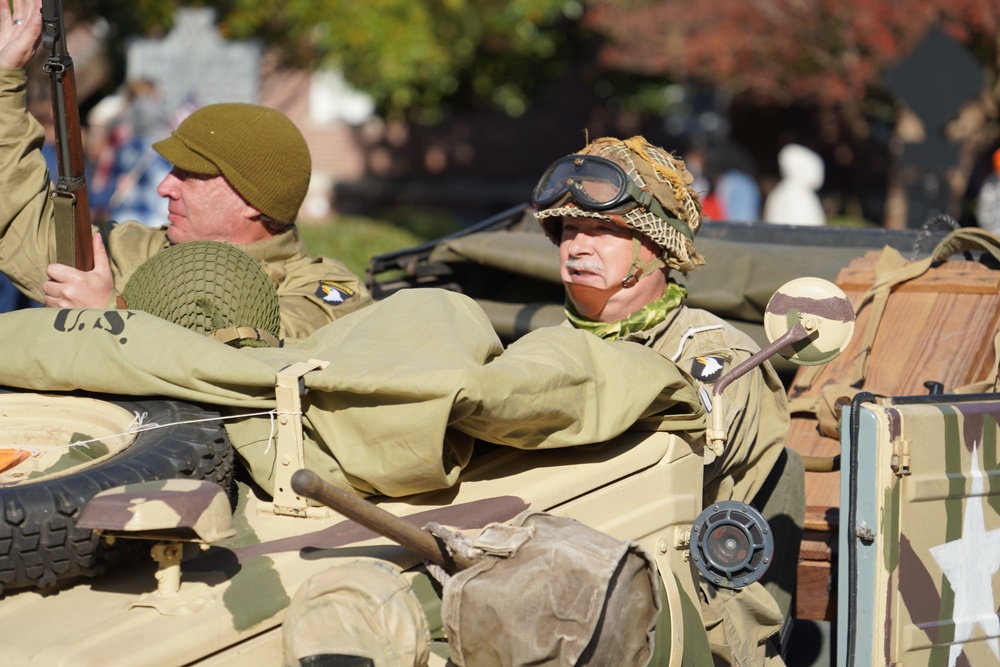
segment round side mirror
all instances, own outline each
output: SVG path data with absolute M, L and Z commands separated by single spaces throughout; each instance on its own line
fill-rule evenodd
M 808 332 L 807 336 L 779 350 L 778 354 L 796 364 L 809 366 L 827 363 L 839 355 L 848 345 L 854 333 L 855 317 L 853 306 L 843 291 L 833 283 L 823 279 L 812 277 L 803 277 L 787 282 L 774 293 L 765 310 L 764 327 L 769 340 L 773 342 L 784 336 L 797 324 L 801 324 Z

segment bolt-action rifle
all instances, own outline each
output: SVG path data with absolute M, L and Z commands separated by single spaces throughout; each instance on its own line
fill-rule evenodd
M 89 201 L 86 184 L 85 163 L 73 62 L 67 50 L 62 0 L 42 0 L 42 32 L 43 48 L 50 54 L 42 69 L 49 74 L 55 127 L 58 177 L 55 189 L 51 194 L 54 206 L 56 237 L 56 261 L 86 271 L 94 267 Z

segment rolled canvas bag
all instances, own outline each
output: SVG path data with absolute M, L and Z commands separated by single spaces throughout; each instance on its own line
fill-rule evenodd
M 506 524 L 490 524 L 471 543 L 482 555 L 481 561 L 451 577 L 444 586 L 442 614 L 451 650 L 451 663 L 463 667 L 494 667 L 531 664 L 566 665 L 646 665 L 651 658 L 656 620 L 660 611 L 656 567 L 650 556 L 637 543 L 619 541 L 574 520 L 528 509 Z

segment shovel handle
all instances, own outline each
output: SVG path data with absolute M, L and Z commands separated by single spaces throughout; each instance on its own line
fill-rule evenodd
M 361 525 L 415 552 L 426 560 L 434 563 L 452 573 L 471 566 L 475 561 L 456 554 L 449 554 L 443 541 L 430 533 L 353 494 L 328 483 L 311 470 L 301 468 L 291 476 L 291 487 L 297 494 L 319 502 Z

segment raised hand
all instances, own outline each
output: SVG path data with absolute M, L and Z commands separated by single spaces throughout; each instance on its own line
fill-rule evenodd
M 42 24 L 41 15 L 41 0 L 13 0 L 13 8 L 9 5 L 8 0 L 0 0 L 0 68 L 16 69 L 24 67 L 34 55 L 40 42 Z

